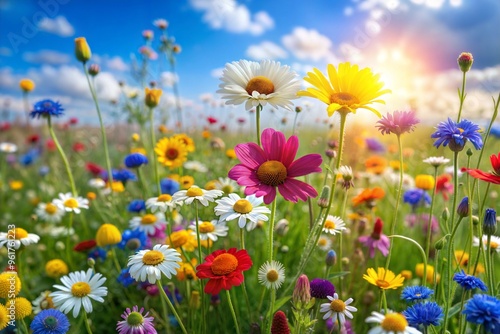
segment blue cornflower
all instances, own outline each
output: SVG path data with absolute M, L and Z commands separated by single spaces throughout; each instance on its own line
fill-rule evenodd
M 441 307 L 435 302 L 426 302 L 424 303 L 418 303 L 414 304 L 404 311 L 402 313 L 408 322 L 410 326 L 418 329 L 420 326 L 427 327 L 431 325 L 438 326 L 441 321 L 443 317 L 443 311 Z
M 310 281 L 310 292 L 312 297 L 320 299 L 327 299 L 327 296 L 332 296 L 334 295 L 336 291 L 334 285 L 329 281 L 324 279 L 318 278 L 316 278 Z
M 468 139 L 478 151 L 482 148 L 483 144 L 481 136 L 479 132 L 480 130 L 479 126 L 470 121 L 465 119 L 461 120 L 458 124 L 449 118 L 448 120 L 439 123 L 435 131 L 431 136 L 431 138 L 437 138 L 434 146 L 438 147 L 442 144 L 444 146 L 450 145 L 450 149 L 455 152 L 462 151 Z
M 179 191 L 180 187 L 180 183 L 172 179 L 166 178 L 165 178 L 161 180 L 160 181 L 161 190 L 162 194 L 167 194 L 172 195 L 178 191 Z
M 33 332 L 33 334 L 63 334 L 67 333 L 70 327 L 70 323 L 66 315 L 60 311 L 56 309 L 45 309 L 36 315 L 30 325 L 30 328 Z
M 125 288 L 128 287 L 136 282 L 134 278 L 131 277 L 129 272 L 129 268 L 128 267 L 126 268 L 121 270 L 121 272 L 117 278 L 117 281 L 122 284 Z
M 45 176 L 50 172 L 50 168 L 49 167 L 44 165 L 45 166 L 41 166 L 38 171 L 40 176 L 44 177 Z
M 466 315 L 466 320 L 469 322 L 480 325 L 483 325 L 486 330 L 492 333 L 498 333 L 500 326 L 500 300 L 494 297 L 488 295 L 482 294 L 475 294 L 466 304 L 464 309 L 462 313 Z
M 102 248 L 96 247 L 95 249 L 88 253 L 88 258 L 91 258 L 95 260 L 101 259 L 103 261 L 105 260 L 107 256 L 107 252 L 106 250 Z
M 462 270 L 463 271 L 459 272 L 454 275 L 453 280 L 459 284 L 463 289 L 468 290 L 472 290 L 476 288 L 478 288 L 482 290 L 483 291 L 487 291 L 487 287 L 486 286 L 482 281 L 482 280 L 474 276 L 470 275 L 468 275 Z
M 34 118 L 36 117 L 39 118 L 42 116 L 53 116 L 58 117 L 63 114 L 63 109 L 60 103 L 52 101 L 52 100 L 47 99 L 38 102 L 34 105 L 34 109 L 30 114 L 31 117 Z
M 136 213 L 140 213 L 141 211 L 145 211 L 146 209 L 145 201 L 140 199 L 135 199 L 130 202 L 127 208 L 128 211 L 131 212 Z
M 491 135 L 497 138 L 500 138 L 500 127 L 499 125 L 495 125 L 491 128 L 490 132 L 490 136 Z
M 407 301 L 418 301 L 428 299 L 434 292 L 433 290 L 424 286 L 408 286 L 403 289 L 401 295 L 401 299 L 403 299 Z
M 140 153 L 131 153 L 133 154 L 129 154 L 124 160 L 124 163 L 127 168 L 137 168 L 145 164 L 148 164 L 148 158 L 144 155 Z
M 147 236 L 145 232 L 140 230 L 138 228 L 133 230 L 125 230 L 122 234 L 122 241 L 116 245 L 119 249 L 124 249 L 126 248 L 135 251 L 142 250 L 146 248 L 147 242 Z
M 127 181 L 131 180 L 132 181 L 136 181 L 137 179 L 136 175 L 133 172 L 126 169 L 122 169 L 118 170 L 113 168 L 112 172 L 113 180 L 116 181 L 120 181 L 124 183 L 124 185 Z M 108 175 L 107 171 L 102 171 L 100 176 L 103 180 L 107 182 L 108 180 Z
M 463 198 L 458 206 L 457 210 L 457 214 L 461 217 L 467 217 L 469 213 L 469 200 L 467 196 Z
M 497 223 L 496 219 L 497 217 L 495 209 L 487 208 L 485 214 L 483 222 L 483 233 L 486 235 L 493 235 L 496 231 L 497 227 Z
M 403 196 L 404 202 L 409 204 L 414 208 L 420 205 L 426 204 L 430 204 L 431 202 L 431 198 L 430 196 L 425 190 L 421 189 L 412 189 L 406 191 Z

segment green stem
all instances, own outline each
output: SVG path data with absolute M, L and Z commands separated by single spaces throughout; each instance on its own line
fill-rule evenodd
M 274 226 L 276 211 L 277 202 L 275 198 L 272 204 L 271 211 L 271 215 L 269 225 L 269 238 L 268 255 L 268 259 L 270 263 L 273 259 L 274 249 L 274 245 L 273 241 L 274 237 L 273 235 L 274 231 Z
M 238 322 L 233 305 L 230 294 L 229 290 L 226 290 L 226 294 L 227 298 L 231 313 L 232 316 L 235 324 L 236 332 L 237 334 L 241 334 Z
M 261 104 L 259 104 L 256 108 L 256 127 L 257 139 L 257 143 L 260 147 L 261 146 L 260 129 L 260 114 L 263 108 Z
M 69 218 L 68 222 L 66 240 L 66 252 L 68 264 L 72 265 L 70 264 L 72 263 L 71 259 L 71 255 L 70 242 L 71 237 L 70 230 L 72 227 L 73 223 L 73 219 L 74 213 L 72 212 L 69 213 Z
M 143 192 L 143 196 L 144 198 L 148 198 L 149 197 L 149 193 L 143 177 L 141 168 L 140 167 L 135 170 L 137 170 L 137 174 L 139 181 L 140 184 Z
M 86 312 L 83 308 L 82 310 L 84 321 L 85 326 L 88 334 L 92 334 L 92 333 L 88 319 L 88 317 Z
M 427 258 L 429 258 L 430 250 L 431 236 L 432 218 L 435 201 L 435 197 L 437 185 L 436 179 L 437 177 L 437 165 L 434 170 L 434 178 L 435 182 L 434 186 L 431 200 L 431 204 L 427 226 L 427 231 L 426 244 L 425 253 Z M 424 266 L 424 269 L 423 276 L 425 279 L 423 286 L 424 284 L 424 287 L 427 283 L 426 277 L 427 273 L 427 266 Z
M 89 87 L 96 109 L 98 116 L 100 124 L 100 128 L 103 142 L 103 146 L 105 155 L 107 169 L 108 175 L 108 181 L 111 187 L 112 183 L 113 185 L 113 180 L 111 164 L 110 159 L 108 146 L 106 134 L 103 121 L 102 116 L 94 87 L 91 83 L 87 68 L 83 62 L 83 67 Z
M 163 298 L 161 299 L 165 301 L 177 320 L 178 323 L 181 328 L 182 332 L 185 334 L 187 334 L 187 332 L 182 321 L 182 320 L 176 311 L 175 308 L 169 299 L 164 290 L 161 283 L 161 280 L 157 280 L 157 285 Z M 168 317 L 164 320 L 168 323 Z M 166 309 L 165 312 L 166 314 Z
M 77 193 L 75 184 L 74 180 L 68 160 L 54 132 L 51 120 L 51 116 L 49 115 L 47 119 L 48 119 L 48 124 L 49 132 L 54 143 L 62 159 L 66 169 L 70 183 L 70 184 L 72 191 L 72 195 L 76 197 Z
M 159 176 L 158 165 L 156 154 L 154 151 L 156 140 L 154 125 L 154 108 L 149 108 L 150 133 L 151 145 L 153 154 L 153 166 L 155 178 L 155 182 L 157 187 L 158 196 L 161 195 L 161 189 Z
M 118 273 L 122 272 L 121 271 L 121 267 L 118 261 L 117 255 L 115 249 L 115 247 L 111 247 L 111 251 L 113 259 L 114 264 L 116 269 L 117 269 Z
M 394 217 L 391 223 L 390 228 L 390 235 L 394 235 L 395 231 L 395 227 L 397 222 L 398 212 L 399 207 L 401 198 L 403 183 L 403 160 L 402 145 L 401 136 L 397 135 L 398 144 L 399 152 L 399 184 L 397 193 L 396 204 L 394 213 Z M 389 251 L 386 261 L 385 267 L 386 273 L 390 264 L 393 248 L 394 241 L 391 240 Z M 425 264 L 424 271 L 425 271 L 426 266 Z
M 494 282 L 493 277 L 494 270 L 493 265 L 491 250 L 491 234 L 487 234 L 486 257 L 486 261 L 488 278 L 489 286 L 489 291 L 491 291 L 491 296 L 496 296 L 495 290 L 495 286 Z M 481 242 L 482 244 L 482 239 L 481 237 L 479 247 L 482 247 Z
M 198 260 L 200 264 L 203 262 L 202 252 L 201 245 L 201 241 L 199 229 L 199 206 L 198 201 L 195 201 L 195 210 L 196 216 L 195 214 L 196 230 L 197 241 L 198 255 Z M 205 301 L 204 284 L 203 280 L 199 280 L 201 288 L 200 290 L 202 307 L 202 321 L 203 333 L 207 332 L 206 331 L 206 310 Z
M 271 289 L 271 299 L 269 313 L 268 325 L 268 329 L 267 333 L 271 333 L 272 322 L 274 309 L 276 297 L 276 291 L 275 289 Z
M 246 280 L 244 279 L 242 284 L 243 292 L 248 310 L 249 315 L 250 313 L 250 318 L 252 318 L 252 310 L 253 310 L 250 303 L 246 286 Z M 245 249 L 244 230 L 243 228 L 240 228 L 240 241 L 241 249 Z M 241 274 L 244 276 L 244 273 Z
M 462 84 L 462 88 L 460 94 L 460 103 L 458 115 L 457 119 L 457 123 L 460 122 L 463 105 L 465 98 L 465 94 L 466 76 L 466 72 L 463 72 Z

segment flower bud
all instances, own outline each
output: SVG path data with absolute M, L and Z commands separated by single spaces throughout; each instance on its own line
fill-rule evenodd
M 19 83 L 20 88 L 24 91 L 22 92 L 30 92 L 35 88 L 35 84 L 32 80 L 28 79 L 21 79 Z
M 95 265 L 95 259 L 91 257 L 90 256 L 87 260 L 87 265 L 91 268 L 93 269 Z
M 484 218 L 483 225 L 483 233 L 486 235 L 493 235 L 496 231 L 497 226 L 496 217 L 496 212 L 494 209 L 488 208 L 486 211 Z
M 276 233 L 280 236 L 283 236 L 287 234 L 289 227 L 289 223 L 287 219 L 280 219 L 276 224 L 275 229 Z
M 290 334 L 290 330 L 285 313 L 282 311 L 277 311 L 274 315 L 271 326 L 271 334 Z
M 330 193 L 330 187 L 328 186 L 324 186 L 323 188 L 320 196 L 317 203 L 320 208 L 327 208 L 328 206 L 329 199 Z
M 75 55 L 77 59 L 83 63 L 85 63 L 90 59 L 92 54 L 89 46 L 85 38 L 83 37 L 79 37 L 75 39 Z
M 189 305 L 190 309 L 199 309 L 201 305 L 200 297 L 200 293 L 197 291 L 192 291 L 191 294 L 189 302 Z
M 449 209 L 446 207 L 443 211 L 441 217 L 445 222 L 449 219 L 450 215 Z
M 97 64 L 92 64 L 88 67 L 88 71 L 91 76 L 96 76 L 100 71 L 100 66 Z
M 148 107 L 153 108 L 157 106 L 159 104 L 161 95 L 162 95 L 162 90 L 158 89 L 150 89 L 146 87 L 145 90 L 145 103 Z
M 302 111 L 302 107 L 298 106 L 295 107 L 295 112 L 298 113 L 300 113 Z
M 477 226 L 479 223 L 479 217 L 475 215 L 473 215 L 472 218 L 472 222 L 474 226 Z
M 292 298 L 293 303 L 296 308 L 301 308 L 301 307 L 306 305 L 310 302 L 311 298 L 310 287 L 310 283 L 308 277 L 303 274 L 298 277 L 293 293 Z
M 436 250 L 440 250 L 443 249 L 447 241 L 447 237 L 445 236 L 443 237 L 437 241 L 436 240 L 435 246 L 434 246 Z
M 333 159 L 335 159 L 337 154 L 337 152 L 335 150 L 331 149 L 327 149 L 326 151 L 325 149 L 325 154 L 328 158 Z
M 457 62 L 461 71 L 465 73 L 469 71 L 473 63 L 473 57 L 471 53 L 466 52 L 462 52 L 459 56 L 457 60 Z
M 467 156 L 471 157 L 473 154 L 473 150 L 472 152 L 471 148 L 467 148 L 469 149 L 466 151 Z
M 336 264 L 337 256 L 335 251 L 333 250 L 329 250 L 327 253 L 325 261 L 326 265 L 326 266 L 330 267 L 335 265 Z
M 469 213 L 469 200 L 467 196 L 463 198 L 458 206 L 457 210 L 457 214 L 461 217 L 467 217 Z

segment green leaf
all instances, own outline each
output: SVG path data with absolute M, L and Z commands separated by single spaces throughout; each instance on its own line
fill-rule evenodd
M 267 312 L 267 317 L 269 317 L 272 315 L 287 302 L 290 300 L 291 296 L 288 296 L 281 298 L 276 301 L 274 307 L 274 309 Z M 272 311 L 272 314 L 268 314 L 271 312 Z
M 461 307 L 460 303 L 458 303 L 454 305 L 449 309 L 449 312 L 448 317 L 452 317 L 458 313 L 461 309 Z
M 351 273 L 349 272 L 351 271 L 345 271 L 341 272 L 333 273 L 334 274 L 330 275 L 328 279 L 331 279 L 340 277 L 345 276 Z

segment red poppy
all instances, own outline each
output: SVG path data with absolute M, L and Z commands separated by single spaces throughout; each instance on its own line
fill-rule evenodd
M 444 200 L 448 200 L 449 198 L 449 194 L 453 193 L 453 184 L 450 182 L 452 178 L 450 174 L 445 174 L 438 176 L 436 180 L 436 193 L 442 193 Z
M 472 177 L 491 183 L 496 184 L 500 184 L 500 154 L 499 152 L 498 156 L 494 155 L 494 154 L 490 156 L 490 161 L 493 169 L 492 173 L 488 173 L 478 169 L 464 169 L 465 172 L 469 173 Z
M 71 117 L 69 120 L 69 124 L 71 125 L 75 125 L 78 124 L 78 118 L 75 117 Z
M 34 144 L 38 143 L 39 139 L 40 141 L 40 136 L 37 134 L 32 134 L 27 137 L 27 142 L 30 143 Z
M 47 139 L 46 142 L 46 147 L 48 151 L 54 151 L 56 150 L 56 146 L 54 141 L 51 139 Z
M 85 252 L 92 249 L 92 248 L 96 247 L 97 244 L 95 240 L 87 240 L 83 241 L 74 246 L 73 250 L 77 251 L 78 252 Z
M 244 280 L 242 272 L 250 269 L 253 264 L 246 250 L 237 250 L 235 247 L 228 250 L 216 250 L 205 258 L 205 262 L 197 266 L 197 274 L 198 278 L 203 279 L 208 278 L 209 280 L 204 289 L 205 293 L 214 295 L 219 293 L 222 289 L 229 290 L 234 286 L 238 286 L 242 284 Z
M 207 121 L 210 123 L 208 124 L 213 124 L 217 123 L 218 120 L 215 118 L 210 116 L 210 117 L 207 118 Z
M 77 152 L 81 152 L 85 150 L 86 148 L 84 144 L 80 142 L 75 142 L 73 145 L 73 151 Z
M 95 176 L 99 176 L 104 170 L 104 168 L 96 164 L 89 162 L 86 165 L 86 170 L 88 171 Z

